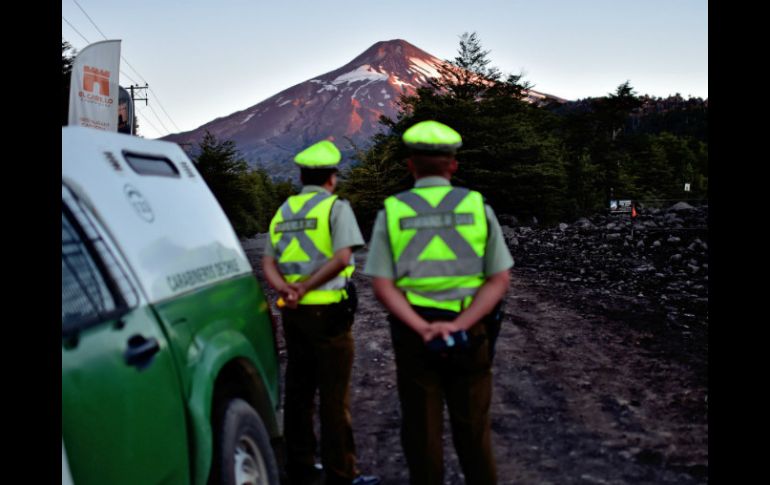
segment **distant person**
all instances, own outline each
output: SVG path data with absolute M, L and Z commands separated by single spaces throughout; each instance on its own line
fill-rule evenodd
M 272 219 L 262 262 L 266 279 L 279 293 L 284 332 L 288 355 L 284 412 L 284 432 L 287 448 L 287 472 L 291 485 L 315 484 L 321 475 L 315 465 L 316 438 L 313 427 L 314 397 L 317 389 L 320 397 L 321 447 L 322 462 L 327 484 L 377 485 L 379 478 L 358 474 L 349 406 L 349 391 L 354 349 L 351 330 L 355 309 L 355 293 L 350 281 L 354 268 L 352 252 L 363 246 L 364 241 L 350 205 L 333 194 L 337 183 L 337 166 L 341 158 L 340 152 L 332 142 L 325 140 L 306 148 L 293 159 L 299 167 L 303 188 L 300 194 L 289 197 Z
M 496 466 L 492 449 L 489 411 L 492 385 L 491 365 L 495 339 L 499 328 L 499 303 L 507 290 L 513 261 L 494 213 L 479 192 L 451 186 L 450 179 L 459 166 L 454 154 L 462 144 L 461 136 L 451 128 L 435 121 L 423 121 L 406 130 L 402 139 L 409 149 L 408 168 L 416 180 L 414 188 L 387 198 L 376 219 L 364 273 L 372 276 L 376 296 L 390 312 L 389 318 L 397 370 L 397 384 L 401 407 L 401 438 L 412 485 L 440 485 L 444 484 L 442 434 L 444 400 L 449 411 L 453 440 L 467 484 L 482 485 L 497 483 Z

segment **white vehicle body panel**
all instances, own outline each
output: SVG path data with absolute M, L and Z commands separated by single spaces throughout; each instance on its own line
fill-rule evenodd
M 104 132 L 82 127 L 62 127 L 62 182 L 87 206 L 108 232 L 129 265 L 147 300 L 153 303 L 239 275 L 251 273 L 252 269 L 236 235 L 218 202 L 184 151 L 175 143 L 144 139 L 128 135 Z M 178 176 L 147 175 L 138 173 L 127 163 L 126 152 L 154 157 L 165 157 L 177 169 Z

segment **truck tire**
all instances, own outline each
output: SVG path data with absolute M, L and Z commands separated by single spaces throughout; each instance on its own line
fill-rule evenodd
M 279 472 L 268 434 L 261 419 L 254 409 L 244 400 L 236 398 L 227 402 L 221 414 L 215 445 L 212 482 L 224 485 L 279 485 Z

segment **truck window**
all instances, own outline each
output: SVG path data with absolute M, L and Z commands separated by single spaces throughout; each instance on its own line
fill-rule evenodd
M 172 162 L 165 157 L 161 157 L 127 152 L 123 152 L 123 155 L 130 167 L 137 173 L 141 175 L 150 175 L 174 177 L 180 177 L 179 172 Z
M 138 304 L 138 295 L 123 269 L 99 234 L 80 202 L 68 188 L 62 185 L 62 331 L 64 336 L 81 329 L 118 316 Z
M 116 302 L 86 245 L 65 213 L 62 212 L 62 323 L 63 329 L 84 325 L 100 320 L 102 316 L 112 312 L 117 308 Z

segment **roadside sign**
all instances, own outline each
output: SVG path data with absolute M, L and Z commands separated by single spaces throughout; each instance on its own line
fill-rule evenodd
M 610 213 L 632 213 L 632 200 L 610 200 Z

